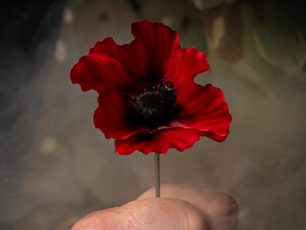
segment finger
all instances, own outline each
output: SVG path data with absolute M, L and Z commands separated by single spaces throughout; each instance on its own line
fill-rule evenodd
M 187 201 L 208 216 L 210 224 L 214 230 L 231 230 L 236 229 L 238 212 L 238 206 L 234 199 L 229 196 L 216 191 L 210 187 L 206 186 L 200 186 L 177 184 L 161 184 L 161 197 L 178 199 Z M 141 200 L 151 198 L 155 196 L 154 188 L 151 188 L 140 196 L 137 200 Z
M 85 217 L 73 226 L 72 230 L 123 230 L 127 229 L 140 230 L 207 230 L 209 229 L 208 223 L 197 209 L 185 201 L 172 199 L 162 198 L 158 199 L 152 198 L 153 199 L 148 199 L 132 201 L 121 207 L 113 208 L 96 212 Z

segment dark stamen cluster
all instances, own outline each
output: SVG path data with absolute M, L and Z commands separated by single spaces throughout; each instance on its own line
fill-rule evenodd
M 164 80 L 150 88 L 146 89 L 138 96 L 132 98 L 129 104 L 129 117 L 133 123 L 140 125 L 149 130 L 153 130 L 159 127 L 159 126 L 168 124 L 173 118 L 176 114 L 177 110 L 174 105 L 176 97 L 176 93 L 173 87 L 169 82 Z

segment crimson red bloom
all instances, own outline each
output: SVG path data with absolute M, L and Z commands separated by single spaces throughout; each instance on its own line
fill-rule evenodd
M 204 86 L 194 83 L 194 76 L 209 69 L 205 54 L 194 48 L 183 49 L 179 46 L 179 34 L 161 23 L 154 23 L 146 20 L 132 23 L 132 33 L 135 38 L 130 44 L 117 45 L 112 38 L 107 38 L 102 41 L 97 42 L 88 55 L 81 57 L 71 70 L 71 82 L 80 84 L 83 91 L 94 90 L 99 94 L 98 101 L 99 105 L 94 114 L 94 125 L 103 132 L 107 138 L 115 138 L 116 153 L 127 155 L 137 150 L 146 154 L 151 152 L 160 153 L 166 153 L 170 147 L 182 151 L 192 146 L 203 135 L 220 142 L 228 136 L 231 119 L 222 90 L 209 84 Z

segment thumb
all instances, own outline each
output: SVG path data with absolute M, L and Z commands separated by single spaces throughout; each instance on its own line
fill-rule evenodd
M 205 230 L 209 229 L 208 223 L 205 219 L 195 207 L 185 201 L 175 199 L 163 198 L 152 198 L 150 199 L 138 200 L 130 202 L 120 207 L 108 209 L 90 214 L 82 219 L 73 226 L 72 230 L 121 230 L 125 229 L 142 230 Z

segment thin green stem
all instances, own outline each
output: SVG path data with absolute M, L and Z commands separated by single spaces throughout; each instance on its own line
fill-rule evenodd
M 155 193 L 156 197 L 160 197 L 160 154 L 156 153 L 154 153 L 155 165 Z

